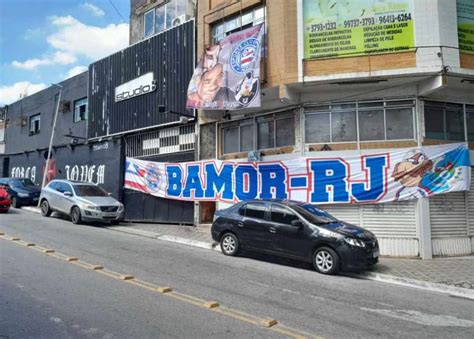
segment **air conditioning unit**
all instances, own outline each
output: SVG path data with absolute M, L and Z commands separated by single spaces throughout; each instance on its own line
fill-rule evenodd
M 186 15 L 184 14 L 182 15 L 181 15 L 173 19 L 172 23 L 172 27 L 173 27 L 183 24 L 186 20 Z

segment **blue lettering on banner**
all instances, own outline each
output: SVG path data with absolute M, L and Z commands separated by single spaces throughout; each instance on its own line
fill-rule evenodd
M 313 186 L 311 194 L 311 202 L 319 203 L 330 202 L 349 202 L 348 183 L 347 179 L 349 175 L 348 165 L 342 159 L 326 160 L 310 160 L 310 168 L 312 175 L 312 184 Z
M 200 171 L 201 167 L 200 164 L 189 164 L 186 169 L 187 177 L 185 183 L 185 188 L 183 192 L 183 198 L 203 198 L 204 194 L 200 177 Z
M 182 188 L 182 170 L 180 166 L 178 165 L 167 165 L 166 168 L 167 178 L 168 180 L 167 195 L 171 197 L 175 197 L 177 198 L 181 196 Z
M 286 200 L 288 197 L 286 182 L 287 174 L 285 170 L 281 164 L 277 163 L 273 164 L 262 164 L 258 165 L 258 169 L 260 173 L 262 186 L 260 196 L 261 199 L 271 199 L 273 198 Z
M 238 200 L 244 200 L 242 201 L 256 199 L 258 191 L 258 177 L 256 168 L 254 166 L 245 164 L 246 165 L 237 164 L 235 170 L 235 194 Z
M 205 166 L 206 180 L 206 184 L 205 197 L 209 199 L 215 199 L 221 197 L 222 199 L 232 201 L 234 196 L 232 186 L 233 164 L 223 164 L 220 170 L 221 171 L 217 171 L 215 163 L 207 163 Z
M 364 183 L 353 183 L 351 186 L 352 195 L 357 202 L 379 201 L 387 192 L 387 187 L 388 155 L 378 155 L 374 156 L 363 157 L 363 164 L 362 168 L 366 173 L 366 179 Z

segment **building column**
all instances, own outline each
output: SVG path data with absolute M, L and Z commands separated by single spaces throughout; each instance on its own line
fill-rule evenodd
M 432 259 L 432 247 L 431 230 L 430 219 L 429 198 L 421 198 L 416 201 L 417 225 L 417 233 L 419 241 L 419 251 L 421 259 Z

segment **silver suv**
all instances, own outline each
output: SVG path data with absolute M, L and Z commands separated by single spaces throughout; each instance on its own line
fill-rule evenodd
M 74 224 L 79 224 L 83 221 L 105 221 L 116 224 L 123 219 L 124 209 L 124 205 L 112 197 L 104 190 L 99 186 L 94 184 L 64 180 L 53 180 L 41 191 L 40 202 L 41 211 L 42 215 L 48 217 L 53 212 L 58 212 L 70 215 L 71 219 Z

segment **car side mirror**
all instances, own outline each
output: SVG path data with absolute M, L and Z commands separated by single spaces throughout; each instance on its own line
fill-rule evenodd
M 72 193 L 67 191 L 63 193 L 65 195 L 63 196 L 71 197 L 72 195 Z
M 302 220 L 296 219 L 291 221 L 291 225 L 294 227 L 298 227 L 296 228 L 301 229 L 303 227 L 303 223 L 300 221 Z

